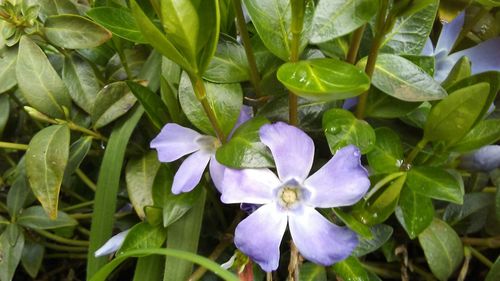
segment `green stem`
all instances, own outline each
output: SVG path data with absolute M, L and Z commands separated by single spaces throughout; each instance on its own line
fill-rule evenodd
M 112 38 L 114 39 L 112 40 L 122 65 L 123 66 L 128 78 L 128 79 L 132 79 L 133 77 L 132 73 L 129 67 L 126 55 L 124 53 L 122 48 L 121 47 L 121 42 L 117 40 L 120 40 L 121 39 Z
M 410 262 L 410 270 L 416 273 L 424 278 L 425 280 L 430 281 L 437 281 L 437 280 L 432 274 L 428 272 L 416 265 Z
M 44 256 L 44 258 L 51 259 L 85 259 L 87 258 L 87 254 L 49 254 Z
M 424 138 L 418 143 L 416 147 L 413 148 L 413 149 L 404 161 L 405 162 L 401 165 L 401 169 L 403 170 L 406 169 L 407 166 L 412 164 L 412 163 L 420 151 L 422 151 L 425 147 L 428 142 L 429 141 Z
M 24 144 L 13 143 L 5 142 L 1 142 L 0 140 L 0 148 L 8 149 L 21 150 L 26 150 L 28 149 L 28 145 Z
M 362 39 L 365 28 L 365 25 L 362 25 L 362 26 L 355 30 L 352 36 L 348 52 L 346 59 L 346 61 L 352 64 L 355 64 L 358 53 Z
M 384 268 L 381 266 L 374 266 L 367 263 L 362 263 L 363 268 L 364 268 L 367 270 L 372 272 L 385 278 L 389 278 L 393 279 L 396 278 L 396 279 L 401 277 L 400 273 L 397 272 L 386 268 Z
M 493 266 L 493 262 L 491 261 L 477 250 L 475 248 L 471 247 L 470 246 L 470 250 L 472 255 L 473 256 L 478 259 L 478 260 L 489 268 L 490 268 Z
M 61 251 L 72 252 L 87 252 L 88 248 L 86 247 L 78 247 L 66 246 L 53 243 L 49 242 L 42 242 L 42 244 L 46 247 L 50 249 Z
M 89 242 L 87 241 L 70 239 L 59 236 L 47 231 L 39 229 L 33 229 L 33 231 L 37 232 L 37 233 L 46 238 L 57 242 L 63 244 L 78 246 L 88 247 L 89 246 Z
M 254 53 L 252 48 L 250 39 L 242 9 L 241 0 L 232 0 L 233 6 L 236 16 L 237 21 L 236 21 L 240 36 L 242 40 L 246 55 L 250 70 L 250 76 L 251 82 L 254 88 L 256 96 L 259 97 L 263 96 L 263 94 L 260 85 L 260 76 L 258 70 Z
M 306 2 L 307 0 L 291 0 L 292 16 L 291 29 L 292 37 L 290 51 L 290 62 L 294 63 L 299 60 L 300 42 L 303 25 L 305 9 Z M 291 91 L 289 91 L 289 122 L 291 125 L 298 126 L 298 99 L 296 95 Z
M 82 170 L 78 168 L 75 172 L 78 177 L 91 189 L 95 192 L 97 188 L 97 186 Z
M 66 212 L 78 209 L 85 207 L 92 206 L 94 203 L 93 199 L 92 201 L 85 202 L 69 206 L 65 208 L 63 208 L 60 210 Z
M 500 236 L 495 236 L 497 237 L 483 238 L 475 238 L 465 237 L 461 238 L 461 239 L 463 243 L 468 245 L 485 247 L 490 248 L 499 248 L 500 246 Z
M 82 219 L 88 219 L 92 218 L 92 213 L 78 213 L 74 214 L 71 214 L 68 216 L 72 217 L 72 218 L 77 220 Z
M 78 131 L 93 137 L 93 138 L 101 140 L 106 142 L 109 140 L 98 132 L 88 129 L 77 124 L 71 121 L 57 120 L 59 124 L 67 124 L 70 129 L 73 130 Z

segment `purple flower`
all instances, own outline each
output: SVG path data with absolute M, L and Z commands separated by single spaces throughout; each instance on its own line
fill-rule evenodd
M 191 154 L 184 161 L 175 175 L 172 186 L 172 193 L 177 194 L 191 191 L 200 181 L 206 166 L 209 165 L 210 174 L 216 188 L 221 192 L 221 183 L 225 167 L 218 162 L 215 157 L 215 153 L 221 142 L 215 137 L 207 135 L 203 135 L 191 129 L 183 127 L 174 123 L 168 123 L 163 127 L 161 131 L 151 142 L 150 147 L 158 150 L 158 157 L 161 162 L 172 162 L 186 155 Z M 238 120 L 233 130 L 246 121 L 251 118 L 251 108 L 243 105 Z
M 268 272 L 277 269 L 279 261 L 279 246 L 288 224 L 292 238 L 302 255 L 309 260 L 322 265 L 330 265 L 348 257 L 358 242 L 357 235 L 347 228 L 334 225 L 313 208 L 326 208 L 351 205 L 360 200 L 370 186 L 366 170 L 361 166 L 359 149 L 351 145 L 338 150 L 331 160 L 315 173 L 308 177 L 313 163 L 314 153 L 314 144 L 311 138 L 298 128 L 279 122 L 274 124 L 262 126 L 260 130 L 261 141 L 270 148 L 276 164 L 278 176 L 268 169 L 246 169 L 242 170 L 228 169 L 224 172 L 223 189 L 221 200 L 225 203 L 247 203 L 263 205 L 241 222 L 235 230 L 235 245 Z
M 435 49 L 434 48 L 429 38 L 422 52 L 422 55 L 435 56 L 435 69 L 434 78 L 438 81 L 444 81 L 455 64 L 460 58 L 464 56 L 468 57 L 471 62 L 471 70 L 472 74 L 488 71 L 500 71 L 500 37 L 494 38 L 481 43 L 473 47 L 451 54 L 450 53 L 459 35 L 464 23 L 465 13 L 462 13 L 451 22 L 444 24 Z
M 471 152 L 462 156 L 460 166 L 461 168 L 473 171 L 479 171 L 488 172 L 500 167 L 500 145 L 486 145 L 477 150 Z

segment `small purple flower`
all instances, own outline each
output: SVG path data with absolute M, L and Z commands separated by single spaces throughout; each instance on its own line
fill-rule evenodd
M 435 69 L 434 78 L 438 81 L 444 81 L 455 64 L 460 58 L 464 56 L 468 57 L 471 62 L 471 73 L 475 74 L 487 71 L 500 71 L 500 37 L 490 39 L 475 46 L 452 54 L 450 53 L 459 35 L 464 23 L 465 13 L 462 13 L 451 22 L 444 24 L 435 49 L 434 48 L 429 38 L 421 54 L 435 57 Z
M 486 145 L 477 150 L 471 152 L 462 156 L 460 166 L 461 168 L 473 171 L 479 171 L 488 172 L 500 167 L 500 145 Z
M 186 155 L 191 154 L 184 161 L 175 175 L 172 186 L 172 193 L 177 194 L 191 191 L 200 181 L 206 166 L 209 164 L 210 175 L 217 189 L 221 192 L 221 183 L 225 167 L 218 162 L 215 157 L 215 153 L 221 142 L 215 137 L 207 135 L 203 135 L 191 129 L 183 127 L 174 123 L 168 123 L 163 127 L 161 131 L 151 142 L 150 147 L 158 150 L 158 157 L 161 162 L 172 162 Z M 251 107 L 243 106 L 236 124 L 233 130 L 243 123 L 251 118 Z M 231 137 L 233 132 L 228 136 Z
M 360 152 L 356 147 L 351 145 L 338 150 L 331 160 L 315 173 L 308 177 L 313 163 L 314 153 L 314 144 L 311 138 L 298 128 L 280 122 L 262 126 L 260 130 L 261 141 L 270 148 L 276 164 L 278 176 L 268 169 L 226 169 L 224 173 L 223 188 L 221 199 L 224 203 L 247 203 L 263 205 L 241 222 L 235 230 L 235 245 L 244 253 L 250 257 L 266 271 L 275 270 L 278 266 L 280 254 L 279 247 L 288 224 L 294 242 L 303 256 L 310 261 L 323 265 L 330 265 L 348 257 L 358 243 L 357 235 L 347 228 L 334 225 L 315 210 L 315 207 L 325 208 L 351 205 L 361 199 L 371 185 L 367 173 L 360 163 Z

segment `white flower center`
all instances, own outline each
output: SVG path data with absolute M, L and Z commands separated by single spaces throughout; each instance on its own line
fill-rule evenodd
M 203 135 L 205 136 L 200 136 L 196 141 L 200 146 L 201 149 L 208 152 L 215 153 L 215 152 L 219 146 L 220 148 L 221 144 L 220 141 L 216 138 L 212 136 L 211 136 Z
M 278 201 L 281 206 L 287 209 L 290 209 L 296 206 L 301 201 L 302 197 L 302 191 L 300 187 L 301 186 L 290 185 L 286 185 L 279 189 L 277 196 L 278 194 Z

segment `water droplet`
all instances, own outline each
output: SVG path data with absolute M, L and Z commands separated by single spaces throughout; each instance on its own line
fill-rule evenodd
M 101 149 L 104 150 L 105 150 L 106 147 L 103 141 L 101 141 L 100 146 Z
M 412 165 L 408 163 L 405 163 L 401 164 L 401 170 L 405 171 L 409 171 L 412 167 Z
M 359 157 L 360 155 L 360 154 L 359 150 L 355 150 L 353 153 L 353 154 L 355 157 Z

